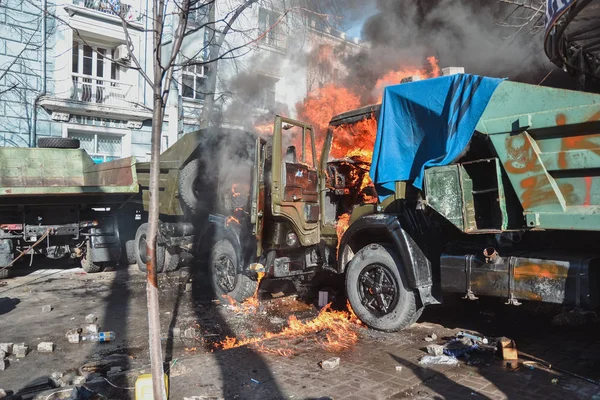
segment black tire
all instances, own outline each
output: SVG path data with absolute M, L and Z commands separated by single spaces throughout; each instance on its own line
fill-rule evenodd
M 164 272 L 168 272 L 175 271 L 179 265 L 180 263 L 180 254 L 171 250 L 172 249 L 167 249 L 165 253 L 165 258 L 163 270 Z
M 241 273 L 237 260 L 237 255 L 234 247 L 229 240 L 224 239 L 215 243 L 211 251 L 209 263 L 211 278 L 210 278 L 216 300 L 217 299 L 221 300 L 223 295 L 228 295 L 238 302 L 242 302 L 247 299 L 253 296 L 257 288 L 258 282 Z
M 100 272 L 104 269 L 104 265 L 101 263 L 93 263 L 89 255 L 91 252 L 91 246 L 89 240 L 87 242 L 86 252 L 81 258 L 81 266 L 86 273 L 96 273 Z
M 346 273 L 346 291 L 349 302 L 359 319 L 371 328 L 388 332 L 396 331 L 410 327 L 420 316 L 424 308 L 417 308 L 417 300 L 415 292 L 405 287 L 404 279 L 400 270 L 402 263 L 393 250 L 378 244 L 370 244 L 359 251 L 349 263 Z
M 136 264 L 137 262 L 135 247 L 136 242 L 135 239 L 133 239 L 125 241 L 124 246 L 126 261 L 129 265 Z
M 76 149 L 80 148 L 80 141 L 79 139 L 56 137 L 42 137 L 38 139 L 38 148 L 47 148 L 68 149 Z
M 146 263 L 146 239 L 148 228 L 148 223 L 144 223 L 139 226 L 135 236 L 135 243 L 134 247 L 136 262 L 140 271 L 145 274 L 147 272 Z M 158 241 L 157 240 L 156 255 L 156 262 L 157 274 L 163 271 L 165 259 L 165 246 Z
M 182 168 L 179 174 L 178 186 L 179 196 L 182 202 L 185 210 L 195 217 L 207 212 L 210 208 L 210 196 L 213 190 L 206 186 L 206 182 L 203 182 L 199 174 L 203 169 L 202 164 L 198 158 L 192 160 Z

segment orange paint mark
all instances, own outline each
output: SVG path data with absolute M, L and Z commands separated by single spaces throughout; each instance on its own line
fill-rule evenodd
M 533 150 L 531 143 L 525 135 L 521 133 L 521 135 L 514 136 L 507 138 L 506 147 L 507 153 L 511 159 L 507 160 L 504 164 L 507 171 L 514 174 L 522 174 L 528 172 L 534 172 L 541 169 L 541 165 L 538 161 L 538 157 Z M 516 139 L 523 140 L 523 144 L 521 146 L 515 145 Z
M 592 181 L 592 177 L 587 176 L 587 177 L 583 178 L 585 179 L 586 187 L 586 195 L 584 201 L 584 205 L 587 206 L 591 205 L 591 191 Z
M 566 123 L 566 117 L 565 115 L 561 113 L 556 116 L 556 124 L 560 126 L 565 125 Z
M 516 265 L 514 271 L 516 279 L 539 278 L 556 279 L 560 278 L 566 279 L 568 274 L 568 268 L 561 265 L 547 263 L 545 264 L 534 264 Z
M 558 198 L 547 176 L 543 175 L 537 175 L 526 178 L 521 181 L 521 186 L 524 190 L 521 196 L 522 207 L 526 210 L 545 204 L 558 204 Z M 558 188 L 568 203 L 572 202 L 574 194 L 574 187 L 570 184 L 560 184 Z

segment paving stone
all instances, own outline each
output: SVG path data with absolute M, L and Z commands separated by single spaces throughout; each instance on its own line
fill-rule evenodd
M 13 350 L 13 343 L 0 343 L 0 350 L 1 350 L 8 354 L 12 354 Z
M 95 324 L 98 319 L 96 315 L 97 314 L 91 313 L 87 315 L 86 314 L 85 321 L 88 324 Z
M 40 342 L 37 347 L 37 351 L 43 353 L 48 353 L 53 352 L 54 348 L 54 343 L 52 342 Z
M 43 305 L 42 308 L 42 313 L 47 313 L 52 311 L 53 309 L 54 308 L 50 305 Z
M 13 354 L 18 358 L 22 358 L 26 357 L 29 347 L 29 346 L 23 343 L 19 344 L 15 344 L 13 347 Z

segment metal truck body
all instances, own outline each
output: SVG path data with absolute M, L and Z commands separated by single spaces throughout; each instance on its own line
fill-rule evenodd
M 117 211 L 133 196 L 139 192 L 135 168 L 135 158 L 128 158 L 96 165 L 83 149 L 51 148 L 0 148 L 0 271 L 0 276 L 6 277 L 15 259 L 21 252 L 28 251 L 20 260 L 30 259 L 35 254 L 42 254 L 50 258 L 68 257 L 81 259 L 83 268 L 90 272 L 99 271 L 105 263 L 118 261 L 121 256 L 121 247 Z M 34 244 L 35 248 L 27 250 Z

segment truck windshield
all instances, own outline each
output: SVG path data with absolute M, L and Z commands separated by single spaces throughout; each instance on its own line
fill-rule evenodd
M 309 130 L 305 131 L 304 136 L 302 127 L 287 125 L 284 124 L 282 134 L 282 142 L 283 146 L 282 150 L 285 159 L 287 163 L 304 164 L 312 168 L 315 168 L 315 161 L 313 156 L 311 135 Z

